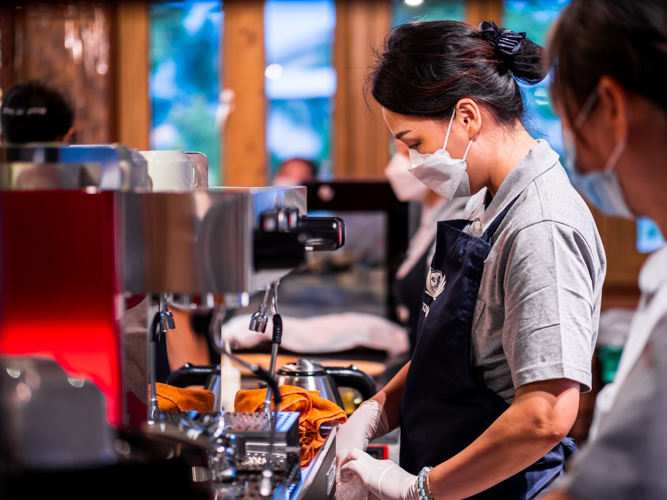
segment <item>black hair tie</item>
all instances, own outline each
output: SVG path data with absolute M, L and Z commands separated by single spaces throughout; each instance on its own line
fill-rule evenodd
M 508 56 L 512 56 L 516 54 L 520 48 L 522 41 L 526 36 L 525 32 L 516 33 L 510 30 L 500 28 L 493 22 L 485 21 L 479 24 L 479 30 L 483 39 L 487 41 L 499 51 Z

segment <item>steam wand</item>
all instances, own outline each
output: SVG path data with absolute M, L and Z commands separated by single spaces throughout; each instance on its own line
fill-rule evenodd
M 166 332 L 175 328 L 173 317 L 167 306 L 167 294 L 160 294 L 158 309 L 154 317 L 149 331 L 148 360 L 148 365 L 150 389 L 150 398 L 148 410 L 148 418 L 149 422 L 154 422 L 157 416 L 159 411 L 156 386 L 157 380 L 157 373 L 156 363 L 157 357 L 156 352 L 156 348 L 160 335 L 165 334 Z
M 277 357 L 282 338 L 282 319 L 278 311 L 278 287 L 280 283 L 280 280 L 276 280 L 271 287 L 271 291 L 272 295 L 271 300 L 271 306 L 273 317 L 273 330 L 270 365 L 269 370 L 269 374 L 273 377 L 275 377 L 275 372 Z M 271 397 L 272 389 L 267 387 L 266 395 L 263 409 L 264 413 L 270 414 L 271 402 Z

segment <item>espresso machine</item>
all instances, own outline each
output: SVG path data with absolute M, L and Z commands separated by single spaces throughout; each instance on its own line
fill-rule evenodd
M 281 277 L 304 261 L 306 251 L 339 246 L 344 243 L 344 224 L 339 220 L 314 220 L 306 217 L 306 193 L 303 187 L 267 188 L 205 188 L 173 192 L 152 192 L 145 159 L 135 151 L 119 145 L 66 147 L 37 145 L 0 148 L 0 345 L 2 410 L 0 417 L 9 423 L 0 439 L 4 470 L 43 471 L 104 470 L 151 456 L 160 467 L 188 469 L 188 483 L 196 486 L 192 491 L 214 494 L 219 498 L 246 498 L 257 494 L 265 498 L 332 498 L 335 473 L 335 428 L 326 429 L 327 441 L 307 470 L 298 468 L 298 418 L 289 414 L 167 414 L 157 410 L 154 380 L 154 337 L 173 327 L 167 305 L 175 294 L 196 306 L 216 304 L 209 297 L 225 297 L 216 307 L 217 325 L 227 312 L 248 303 L 248 294 L 260 290 L 275 290 Z M 157 313 L 148 318 L 148 368 L 142 387 L 150 387 L 147 408 L 128 388 L 123 368 L 128 352 L 123 332 L 127 298 L 144 293 L 156 305 Z M 262 376 L 276 392 L 275 378 L 255 366 L 248 367 Z M 81 421 L 67 415 L 88 407 L 86 415 L 103 415 Z M 37 429 L 57 430 L 47 440 Z

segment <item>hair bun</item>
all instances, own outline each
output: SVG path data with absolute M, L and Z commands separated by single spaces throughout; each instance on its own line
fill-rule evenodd
M 522 40 L 526 38 L 526 33 L 522 32 L 516 33 L 510 30 L 504 28 L 500 28 L 492 21 L 485 21 L 479 24 L 479 30 L 483 39 L 487 41 L 498 50 L 504 54 L 509 56 L 514 55 L 518 52 L 521 46 Z
M 514 32 L 504 28 L 500 28 L 492 21 L 485 21 L 479 24 L 479 30 L 481 37 L 494 47 L 502 56 L 502 66 L 511 72 L 517 80 L 530 84 L 534 84 L 544 79 L 546 75 L 545 53 L 544 49 L 527 38 L 525 32 Z

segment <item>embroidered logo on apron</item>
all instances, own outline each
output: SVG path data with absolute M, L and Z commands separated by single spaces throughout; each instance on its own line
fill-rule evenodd
M 435 300 L 444 290 L 446 283 L 446 279 L 442 272 L 431 268 L 430 267 L 426 282 L 426 290 L 425 292 Z

